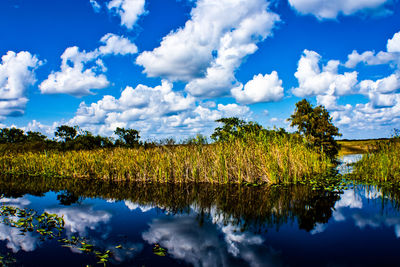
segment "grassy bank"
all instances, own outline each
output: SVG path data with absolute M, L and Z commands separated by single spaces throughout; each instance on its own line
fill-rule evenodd
M 353 154 L 364 154 L 370 151 L 376 150 L 378 147 L 377 148 L 377 143 L 382 142 L 386 142 L 389 140 L 387 139 L 367 139 L 365 140 L 339 140 L 337 141 L 340 146 L 339 155 L 339 156 Z
M 304 143 L 289 136 L 276 136 L 239 139 L 234 139 L 228 142 L 219 142 L 209 145 L 194 144 L 192 145 L 162 146 L 146 149 L 142 147 L 136 148 L 124 148 L 102 149 L 87 151 L 65 151 L 6 153 L 0 156 L 0 173 L 34 176 L 50 175 L 55 176 L 81 178 L 91 178 L 112 180 L 166 182 L 180 183 L 185 182 L 236 183 L 246 182 L 255 183 L 265 182 L 270 183 L 284 182 L 288 183 L 301 181 L 325 172 L 333 166 L 330 160 L 307 147 Z
M 357 180 L 389 183 L 393 182 L 400 183 L 400 137 L 396 137 L 384 142 L 380 142 L 375 151 L 371 151 L 364 155 L 362 159 L 356 163 L 355 163 L 353 172 L 351 175 L 351 177 Z

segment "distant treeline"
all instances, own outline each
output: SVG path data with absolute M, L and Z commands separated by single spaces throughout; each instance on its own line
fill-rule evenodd
M 138 131 L 132 129 L 116 128 L 115 133 L 120 137 L 116 140 L 110 137 L 105 137 L 98 135 L 93 135 L 91 132 L 82 130 L 77 126 L 72 127 L 67 125 L 58 126 L 54 134 L 55 138 L 51 139 L 39 132 L 29 131 L 25 133 L 22 129 L 14 128 L 4 128 L 0 129 L 0 144 L 4 144 L 1 147 L 5 150 L 9 149 L 27 151 L 56 150 L 90 150 L 98 148 L 109 148 L 117 146 L 121 146 L 132 147 L 140 145 L 139 139 L 140 137 Z
M 167 138 L 156 141 L 140 140 L 140 134 L 138 130 L 126 128 L 117 127 L 114 133 L 117 138 L 94 135 L 89 131 L 83 130 L 78 126 L 60 125 L 54 133 L 55 138 L 50 139 L 45 135 L 39 132 L 30 131 L 26 132 L 18 128 L 0 128 L 0 150 L 27 151 L 58 150 L 90 150 L 102 148 L 124 147 L 129 148 L 148 147 L 179 145 L 204 144 L 208 144 L 208 138 L 201 134 L 179 141 L 172 138 Z M 250 133 L 267 133 L 271 135 L 290 135 L 282 128 L 269 130 L 264 128 L 256 122 L 246 122 L 237 118 L 223 118 L 216 121 L 223 124 L 223 127 L 217 127 L 211 137 L 212 140 L 217 142 L 226 141 L 238 138 L 243 138 Z

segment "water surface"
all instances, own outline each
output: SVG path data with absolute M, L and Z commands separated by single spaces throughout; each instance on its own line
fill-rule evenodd
M 316 191 L 304 186 L 278 187 L 256 187 L 209 185 L 177 185 L 125 184 L 41 178 L 23 178 L 10 177 L 0 179 L 1 205 L 35 209 L 39 213 L 45 211 L 63 216 L 65 223 L 63 237 L 70 238 L 74 236 L 84 238 L 101 251 L 111 250 L 112 254 L 107 266 L 314 266 L 334 266 L 397 265 L 400 248 L 400 217 L 397 192 L 385 192 L 375 187 L 358 185 L 339 192 Z M 19 229 L 0 223 L 0 253 L 17 261 L 10 266 L 96 266 L 97 259 L 93 254 L 85 253 L 74 248 L 63 247 L 57 239 L 41 241 L 39 233 L 29 232 L 22 236 Z M 166 256 L 156 256 L 152 249 L 156 243 L 167 250 Z

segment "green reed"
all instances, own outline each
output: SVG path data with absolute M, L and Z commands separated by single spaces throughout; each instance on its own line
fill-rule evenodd
M 169 182 L 173 183 L 192 182 L 227 183 L 240 183 L 244 182 L 259 183 L 289 183 L 303 181 L 317 174 L 323 173 L 333 166 L 328 158 L 319 154 L 298 140 L 294 140 L 289 136 L 250 136 L 242 139 L 233 139 L 227 142 L 219 142 L 208 145 L 195 144 L 189 145 L 163 146 L 148 148 L 124 148 L 102 149 L 87 151 L 69 151 L 63 152 L 57 151 L 10 153 L 0 155 L 0 172 L 11 174 L 38 176 L 42 175 L 81 178 L 93 178 L 120 181 L 151 181 L 160 183 Z
M 387 142 L 382 142 L 378 144 L 376 150 L 371 151 L 363 156 L 361 160 L 354 164 L 353 173 L 349 175 L 354 179 L 358 180 L 379 182 L 390 183 L 400 183 L 400 138 L 396 137 L 391 139 Z

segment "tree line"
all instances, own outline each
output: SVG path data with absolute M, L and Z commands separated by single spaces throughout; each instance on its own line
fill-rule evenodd
M 211 138 L 214 142 L 225 142 L 236 138 L 245 139 L 250 137 L 263 136 L 264 138 L 280 136 L 290 137 L 295 140 L 301 141 L 332 158 L 336 156 L 339 150 L 339 146 L 333 137 L 337 136 L 341 136 L 337 127 L 334 126 L 328 111 L 322 106 L 314 106 L 304 99 L 297 103 L 294 113 L 289 118 L 292 127 L 297 127 L 296 133 L 289 133 L 283 128 L 266 129 L 256 122 L 251 121 L 247 122 L 236 117 L 226 118 L 222 118 L 216 121 L 222 125 L 215 128 Z M 6 144 L 6 146 L 15 150 L 44 150 L 48 149 L 71 150 L 90 150 L 100 148 L 125 147 L 129 148 L 146 147 L 153 147 L 159 145 L 173 145 L 177 144 L 175 140 L 171 138 L 162 140 L 157 142 L 153 141 L 141 141 L 139 130 L 117 127 L 114 133 L 118 138 L 105 137 L 98 135 L 93 135 L 91 132 L 83 130 L 76 126 L 60 125 L 54 133 L 55 139 L 51 139 L 39 132 L 29 131 L 25 133 L 23 130 L 16 128 L 4 128 L 0 129 L 0 144 Z M 195 137 L 189 138 L 179 143 L 181 144 L 208 144 L 208 138 L 200 134 Z

